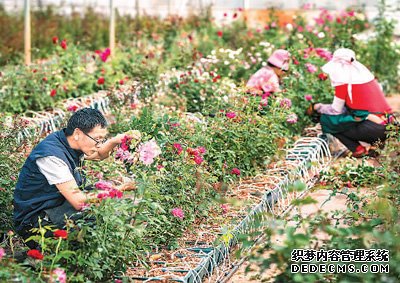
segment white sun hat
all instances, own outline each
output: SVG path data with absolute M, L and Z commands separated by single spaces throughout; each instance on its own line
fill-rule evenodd
M 329 76 L 333 87 L 334 86 L 348 84 L 348 92 L 350 100 L 352 100 L 352 84 L 362 84 L 370 82 L 374 79 L 374 75 L 361 63 L 356 60 L 356 56 L 354 51 L 350 49 L 344 48 L 340 48 L 335 51 L 331 60 L 322 67 L 323 72 L 327 73 Z

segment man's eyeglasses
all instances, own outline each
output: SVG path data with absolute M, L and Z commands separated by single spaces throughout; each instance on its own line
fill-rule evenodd
M 97 140 L 92 137 L 86 133 L 82 131 L 84 134 L 85 135 L 97 143 L 95 144 L 96 148 L 98 145 L 103 144 L 107 141 L 107 139 L 99 140 Z

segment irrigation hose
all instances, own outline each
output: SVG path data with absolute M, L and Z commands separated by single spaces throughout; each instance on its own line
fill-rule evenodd
M 226 283 L 236 272 L 243 263 L 248 259 L 249 255 L 247 255 L 242 258 L 237 263 L 233 263 L 232 266 L 229 270 L 224 273 L 224 277 L 223 278 L 218 280 L 217 283 Z M 325 168 L 329 168 L 329 166 L 341 156 L 346 150 L 347 149 L 343 149 L 333 155 L 335 156 L 330 160 Z M 265 240 L 265 235 L 260 235 L 248 249 L 250 252 L 254 246 L 264 240 Z M 274 191 L 272 191 L 268 194 L 267 198 L 267 201 L 273 201 L 274 203 L 279 199 L 275 197 Z M 310 189 L 314 186 L 318 179 L 319 178 L 315 176 L 308 183 Z M 282 215 L 283 216 L 293 209 L 293 208 L 291 204 L 284 212 Z M 298 197 L 301 198 L 310 190 L 306 190 Z

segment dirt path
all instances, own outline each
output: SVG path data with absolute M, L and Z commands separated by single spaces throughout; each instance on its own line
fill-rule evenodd
M 318 190 L 308 193 L 308 197 L 309 196 L 315 199 L 318 203 L 302 206 L 300 211 L 296 211 L 304 216 L 305 216 L 322 212 L 332 212 L 336 210 L 346 209 L 346 196 L 340 195 L 333 196 L 330 200 L 326 202 L 326 201 L 330 196 L 331 190 Z M 246 283 L 269 282 L 273 282 L 273 274 L 277 271 L 273 268 L 268 270 L 260 274 L 258 266 L 245 262 L 233 276 L 228 282 L 231 283 Z M 398 94 L 387 97 L 387 101 L 392 108 L 394 112 L 400 112 L 400 94 Z M 250 272 L 245 272 L 246 268 L 250 268 Z M 282 241 L 282 239 L 274 239 L 278 242 Z M 364 191 L 365 195 L 370 193 L 368 191 Z M 269 253 L 265 253 L 266 258 Z M 375 165 L 372 160 L 372 164 L 370 165 Z

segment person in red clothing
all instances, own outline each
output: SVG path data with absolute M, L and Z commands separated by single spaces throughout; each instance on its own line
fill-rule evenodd
M 386 137 L 386 124 L 389 123 L 388 115 L 392 114 L 392 110 L 385 98 L 381 87 L 371 72 L 362 64 L 356 60 L 356 56 L 354 51 L 346 48 L 340 48 L 334 52 L 333 57 L 329 62 L 322 67 L 322 70 L 329 75 L 332 84 L 335 88 L 335 95 L 332 104 L 324 104 L 318 103 L 314 105 L 314 110 L 322 114 L 321 119 L 321 125 L 324 132 L 331 133 L 341 141 L 352 153 L 354 157 L 360 157 L 368 153 L 367 145 L 385 141 Z

